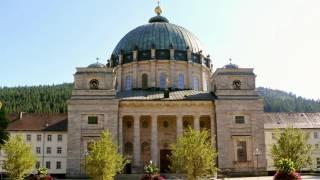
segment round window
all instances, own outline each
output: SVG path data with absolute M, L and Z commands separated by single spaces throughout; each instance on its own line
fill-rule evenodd
M 99 81 L 97 79 L 93 79 L 89 82 L 90 88 L 91 89 L 99 89 Z

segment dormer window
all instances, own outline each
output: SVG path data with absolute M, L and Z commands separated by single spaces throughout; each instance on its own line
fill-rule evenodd
M 90 88 L 91 89 L 99 89 L 99 81 L 97 79 L 93 79 L 89 82 Z

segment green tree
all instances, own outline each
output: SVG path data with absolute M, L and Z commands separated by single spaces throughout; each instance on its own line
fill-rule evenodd
M 271 154 L 272 158 L 275 163 L 275 166 L 278 170 L 281 166 L 282 165 L 277 163 L 282 159 L 290 159 L 294 164 L 294 169 L 299 170 L 302 168 L 307 167 L 312 164 L 311 155 L 311 145 L 307 143 L 309 138 L 308 135 L 299 129 L 293 128 L 294 127 L 290 127 L 285 129 L 281 132 L 279 129 L 275 130 L 275 137 L 276 141 L 273 145 L 272 143 Z
M 23 179 L 32 169 L 36 161 L 36 158 L 32 152 L 32 147 L 24 141 L 22 135 L 17 135 L 15 136 L 11 136 L 8 141 L 7 141 L 3 147 L 3 149 L 6 155 L 7 156 L 5 162 L 4 160 L 3 168 L 8 174 L 11 179 L 18 180 L 23 180 Z
M 172 154 L 169 158 L 171 162 L 170 169 L 174 172 L 182 173 L 187 174 L 188 180 L 194 180 L 198 177 L 211 176 L 215 174 L 217 170 L 215 163 L 215 161 L 217 154 L 215 148 L 213 148 L 210 138 L 207 131 L 203 131 L 199 132 L 190 128 L 184 132 L 183 136 L 178 139 L 176 144 L 171 145 L 172 150 Z
M 118 153 L 118 148 L 116 144 L 112 141 L 112 137 L 109 131 L 104 131 L 102 134 L 101 139 L 92 143 L 90 146 L 90 151 L 86 157 L 85 163 L 86 165 L 86 172 L 89 177 L 91 177 L 96 180 L 112 180 L 117 173 L 121 171 L 126 163 L 124 159 L 121 154 Z
M 7 118 L 6 117 L 5 109 L 3 104 L 0 100 L 0 145 L 3 145 L 8 138 L 8 132 L 6 130 L 8 126 L 9 122 Z

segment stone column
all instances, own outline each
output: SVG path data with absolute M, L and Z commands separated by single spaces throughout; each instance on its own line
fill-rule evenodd
M 157 116 L 155 115 L 152 116 L 151 133 L 151 154 L 152 152 L 151 156 L 152 160 L 155 165 L 158 165 L 158 152 L 159 154 L 158 145 L 158 133 L 157 120 Z
M 178 115 L 176 121 L 176 126 L 177 130 L 176 128 L 177 134 L 177 138 L 181 137 L 183 133 L 183 116 L 182 115 Z
M 120 116 L 119 119 L 119 150 L 120 154 L 124 155 L 123 154 L 123 116 Z
M 133 157 L 134 155 L 133 160 L 134 161 L 133 163 L 134 167 L 139 167 L 140 165 L 140 155 L 141 151 L 140 140 L 140 120 L 138 115 L 134 116 L 133 139 Z
M 200 117 L 201 116 L 198 115 L 194 116 L 194 129 L 197 131 L 201 130 L 200 129 Z

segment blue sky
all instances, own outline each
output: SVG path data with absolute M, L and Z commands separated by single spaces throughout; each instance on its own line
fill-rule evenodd
M 319 99 L 320 85 L 319 77 L 320 57 L 320 0 L 314 0 L 184 0 L 162 0 L 163 15 L 167 17 L 171 22 L 182 26 L 194 33 L 206 46 L 213 59 L 214 68 L 222 67 L 230 58 L 241 67 L 247 67 L 254 68 L 257 75 L 257 86 L 261 86 L 285 90 L 309 98 Z M 102 62 L 106 62 L 117 43 L 127 32 L 140 25 L 147 23 L 148 19 L 154 15 L 153 11 L 157 0 L 121 0 L 117 1 L 103 0 L 0 0 L 0 86 L 36 85 L 43 84 L 56 84 L 73 81 L 73 75 L 76 67 L 86 66 L 95 61 L 95 57 L 100 57 Z

